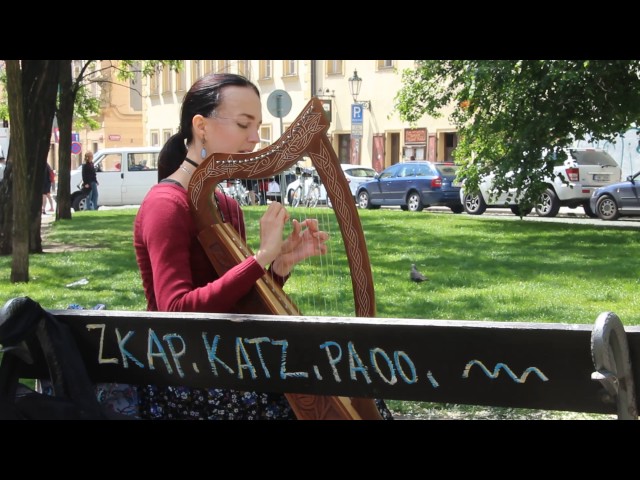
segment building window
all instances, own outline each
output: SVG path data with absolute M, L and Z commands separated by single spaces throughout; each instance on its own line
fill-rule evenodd
M 271 144 L 272 133 L 271 132 L 271 126 L 269 125 L 262 125 L 260 128 L 260 144 L 259 148 L 261 149 Z
M 260 79 L 271 79 L 272 77 L 272 67 L 271 60 L 261 60 L 260 63 Z
M 229 60 L 218 60 L 217 63 L 217 73 L 227 73 L 230 71 L 230 67 Z
M 295 60 L 284 60 L 283 63 L 283 68 L 284 76 L 297 76 L 297 61 Z
M 172 92 L 171 91 L 171 82 L 170 80 L 171 76 L 171 72 L 170 67 L 165 65 L 162 69 L 162 90 L 163 94 Z
M 150 140 L 151 146 L 159 146 L 159 132 L 156 130 L 151 130 L 150 133 Z
M 392 60 L 378 60 L 377 63 L 377 70 L 393 69 L 394 67 L 394 61 Z
M 153 95 L 158 95 L 160 91 L 160 75 L 158 71 L 151 76 L 150 81 L 150 94 Z
M 184 66 L 182 66 L 180 71 L 176 71 L 175 74 L 175 79 L 176 91 L 179 92 L 185 91 L 186 81 L 186 72 L 184 68 Z
M 250 77 L 250 72 L 249 61 L 247 60 L 239 60 L 237 61 L 238 69 L 238 74 L 244 76 L 249 79 Z
M 192 60 L 191 63 L 191 81 L 193 84 L 197 80 L 202 76 L 202 68 L 201 61 L 197 60 Z
M 339 75 L 343 74 L 343 61 L 341 60 L 327 60 L 326 63 L 326 71 L 328 75 Z
M 171 129 L 165 129 L 162 131 L 163 139 L 163 143 L 166 143 L 169 139 L 171 137 L 172 133 Z

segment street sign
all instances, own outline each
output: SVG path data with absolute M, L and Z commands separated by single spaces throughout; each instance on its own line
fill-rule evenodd
M 354 124 L 362 124 L 363 120 L 363 108 L 361 104 L 352 104 L 351 107 L 351 123 Z
M 292 105 L 291 97 L 286 91 L 282 90 L 274 90 L 269 96 L 267 100 L 267 106 L 268 110 L 274 117 L 281 118 L 285 116 L 290 112 Z
M 362 137 L 363 135 L 363 125 L 361 124 L 352 124 L 351 129 L 351 136 L 354 137 Z
M 71 153 L 74 154 L 80 154 L 82 148 L 80 143 L 75 141 L 71 143 Z

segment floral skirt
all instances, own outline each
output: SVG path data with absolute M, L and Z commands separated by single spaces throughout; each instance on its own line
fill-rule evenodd
M 160 387 L 149 385 L 140 388 L 138 393 L 139 401 L 139 416 L 143 419 L 169 420 L 173 419 L 230 420 L 292 420 L 297 419 L 284 394 L 253 392 L 245 392 L 226 389 L 198 389 L 186 387 Z M 392 415 L 382 400 L 375 400 L 383 419 L 393 419 Z

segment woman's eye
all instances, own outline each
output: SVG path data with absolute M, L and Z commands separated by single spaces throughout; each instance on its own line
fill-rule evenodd
M 246 124 L 237 123 L 237 124 L 240 128 L 247 129 L 249 126 L 250 125 Z

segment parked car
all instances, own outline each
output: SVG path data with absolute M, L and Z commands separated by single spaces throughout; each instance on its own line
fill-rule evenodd
M 374 179 L 377 172 L 372 168 L 359 165 L 349 164 L 340 164 L 341 168 L 344 174 L 352 194 L 355 202 L 357 191 L 360 185 Z M 331 201 L 329 198 L 327 201 L 328 206 L 331 207 Z
M 442 206 L 449 207 L 453 213 L 462 213 L 464 209 L 460 200 L 460 185 L 456 182 L 457 166 L 450 163 L 435 163 L 427 161 L 410 161 L 392 165 L 375 175 L 374 179 L 359 186 L 356 193 L 357 202 L 359 207 L 365 209 L 374 209 L 383 206 L 400 206 L 401 209 L 416 212 L 432 206 Z
M 599 149 L 582 148 L 566 149 L 567 157 L 566 161 L 558 159 L 554 165 L 554 175 L 545 179 L 546 189 L 534 206 L 537 215 L 543 217 L 555 217 L 558 213 L 561 206 L 572 208 L 582 207 L 588 216 L 595 218 L 596 216 L 590 205 L 591 196 L 595 189 L 620 181 L 621 175 L 621 170 L 618 164 L 606 151 Z M 498 194 L 493 187 L 492 174 L 482 179 L 479 185 L 479 192 L 469 192 L 465 190 L 464 185 L 460 191 L 460 198 L 466 212 L 473 215 L 479 215 L 483 213 L 490 207 L 510 208 L 514 214 L 520 215 L 522 209 L 519 203 L 520 198 L 513 189 Z M 529 214 L 530 210 L 526 212 L 522 211 L 523 215 Z
M 626 180 L 622 182 L 611 184 L 607 186 L 596 189 L 591 197 L 590 202 L 591 208 L 601 220 L 616 220 L 622 216 L 640 216 L 640 170 L 632 175 L 627 176 Z
M 108 148 L 100 150 L 94 153 L 94 164 L 97 174 L 99 196 L 98 200 L 99 206 L 110 206 L 139 205 L 151 187 L 157 183 L 158 179 L 157 164 L 158 156 L 161 147 L 134 147 Z M 86 210 L 86 197 L 89 192 L 82 187 L 82 166 L 70 172 L 71 207 L 76 211 Z

